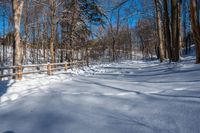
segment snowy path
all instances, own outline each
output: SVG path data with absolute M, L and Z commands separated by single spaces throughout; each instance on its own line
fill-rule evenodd
M 38 78 L 31 82 L 28 79 L 20 82 L 14 83 L 10 86 L 5 94 L 2 94 L 2 103 L 0 106 L 0 132 L 13 131 L 9 133 L 200 133 L 200 67 L 196 65 L 185 64 L 181 63 L 176 65 L 160 64 L 153 62 L 149 63 L 132 61 L 134 62 L 125 62 L 95 67 L 81 75 L 77 76 L 63 74 L 46 78 Z

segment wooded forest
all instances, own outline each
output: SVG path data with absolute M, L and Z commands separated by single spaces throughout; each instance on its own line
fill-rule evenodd
M 115 61 L 136 58 L 140 54 L 144 60 L 157 59 L 161 62 L 165 61 L 172 62 L 179 62 L 182 56 L 190 55 L 191 48 L 195 47 L 196 53 L 196 63 L 200 63 L 200 0 L 0 0 L 0 58 L 1 66 L 29 64 L 54 63 L 78 61 L 84 60 L 88 63 L 94 61 Z
M 200 0 L 0 0 L 0 133 L 200 133 L 200 35 Z

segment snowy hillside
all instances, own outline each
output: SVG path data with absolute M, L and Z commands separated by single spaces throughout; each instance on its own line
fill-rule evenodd
M 69 70 L 67 73 L 63 72 L 59 72 L 49 77 L 42 75 L 37 75 L 32 79 L 27 77 L 21 81 L 7 81 L 1 82 L 0 126 L 0 133 L 8 132 L 13 133 L 200 133 L 200 127 L 199 125 L 200 121 L 200 66 L 193 64 L 195 60 L 185 59 L 181 62 L 172 64 L 164 63 L 160 64 L 156 61 L 145 62 L 141 61 L 126 61 L 118 63 L 105 64 L 93 66 L 89 68 Z

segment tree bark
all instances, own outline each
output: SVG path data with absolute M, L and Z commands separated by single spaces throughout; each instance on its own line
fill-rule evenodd
M 156 17 L 157 23 L 158 32 L 159 42 L 159 50 L 160 58 L 160 62 L 163 62 L 165 56 L 164 47 L 164 42 L 163 31 L 162 24 L 161 13 L 160 4 L 160 0 L 154 0 L 155 4 L 156 12 L 157 19 Z
M 54 45 L 55 39 L 56 25 L 56 1 L 54 0 L 50 0 L 50 4 L 51 14 L 51 29 L 50 44 L 50 51 L 51 59 L 51 63 L 55 63 Z
M 21 0 L 20 4 L 18 4 L 18 0 L 12 0 L 12 6 L 14 18 L 14 34 L 15 50 L 12 51 L 14 51 L 13 55 L 14 53 L 14 58 L 13 65 L 21 65 L 22 63 L 22 46 L 20 36 L 20 24 L 22 12 L 22 10 L 24 2 L 25 1 Z
M 199 14 L 198 4 L 197 0 L 191 0 L 190 3 L 190 9 L 191 23 L 193 35 L 195 41 L 196 51 L 196 63 L 200 63 L 200 29 Z
M 186 5 L 186 0 L 183 0 L 183 29 L 184 27 L 183 32 L 183 44 L 185 48 L 185 53 L 187 56 L 188 50 L 187 40 L 186 27 L 187 29 L 186 24 L 186 10 L 187 12 Z
M 183 33 L 182 29 L 183 31 L 182 24 L 182 0 L 179 0 L 178 5 L 178 25 L 179 35 L 178 33 L 179 39 L 179 57 L 180 57 L 182 53 L 181 54 L 182 51 L 181 50 L 183 46 Z
M 3 5 L 4 3 L 3 8 L 5 9 L 0 9 L 4 11 L 2 11 L 3 13 L 3 23 L 2 21 L 3 25 L 3 43 L 2 41 L 3 49 L 3 60 L 2 64 L 6 63 L 6 54 L 7 56 L 6 49 L 5 38 L 6 32 L 5 34 L 6 28 L 5 24 L 6 22 L 5 23 L 6 19 L 5 21 L 6 15 L 6 11 L 5 7 L 6 9 L 5 4 L 6 6 L 5 0 L 3 0 Z
M 168 7 L 168 0 L 164 0 L 164 14 L 165 22 L 165 26 L 166 34 L 165 32 L 166 37 L 165 41 L 166 41 L 167 48 L 169 61 L 171 62 L 172 56 L 172 50 L 171 41 L 170 26 L 169 14 Z
M 171 0 L 171 22 L 172 38 L 172 61 L 176 62 L 179 61 L 179 33 L 178 18 L 178 5 L 177 0 Z

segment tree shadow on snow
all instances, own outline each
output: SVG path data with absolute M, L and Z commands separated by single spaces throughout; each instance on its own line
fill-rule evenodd
M 8 88 L 12 86 L 15 82 L 16 81 L 5 80 L 4 81 L 0 81 L 0 104 L 1 102 L 1 97 L 7 92 Z
M 12 131 L 4 131 L 6 132 L 2 132 L 5 133 L 16 133 Z
M 73 80 L 75 81 L 81 83 L 79 82 L 90 84 L 94 84 L 98 86 L 100 86 L 104 88 L 107 87 L 105 88 L 109 88 L 117 91 L 124 92 L 132 92 L 137 94 L 141 94 L 139 95 L 144 94 L 138 91 L 130 90 L 125 89 L 112 86 L 104 84 L 97 82 L 87 80 L 83 81 L 77 80 Z

